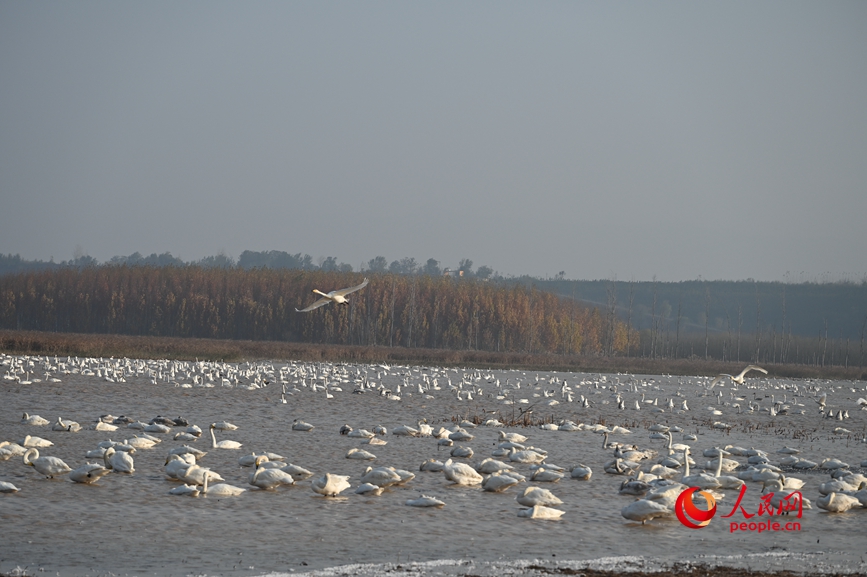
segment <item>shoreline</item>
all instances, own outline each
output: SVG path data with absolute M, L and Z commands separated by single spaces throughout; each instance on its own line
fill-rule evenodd
M 34 355 L 244 362 L 266 360 L 294 360 L 316 362 L 406 364 L 487 369 L 514 369 L 590 373 L 619 373 L 693 376 L 726 373 L 736 374 L 751 360 L 724 361 L 693 358 L 683 359 L 652 359 L 640 357 L 611 357 L 413 348 L 378 346 L 317 344 L 275 341 L 223 340 L 214 339 L 0 330 L 0 353 L 15 355 Z M 786 364 L 762 364 L 770 377 L 848 380 L 867 380 L 867 368 Z

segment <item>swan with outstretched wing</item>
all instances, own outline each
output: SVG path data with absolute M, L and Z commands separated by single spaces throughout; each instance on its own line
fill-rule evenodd
M 369 280 L 365 278 L 362 283 L 354 287 L 337 290 L 332 291 L 328 293 L 324 293 L 314 288 L 312 292 L 322 297 L 304 309 L 294 309 L 298 312 L 308 312 L 314 310 L 331 302 L 339 304 L 348 304 L 348 300 L 346 296 L 363 288 L 368 285 Z

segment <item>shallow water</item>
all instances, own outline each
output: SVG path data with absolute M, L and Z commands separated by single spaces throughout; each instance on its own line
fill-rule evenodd
M 167 492 L 179 483 L 167 480 L 162 470 L 168 449 L 183 444 L 166 433 L 156 448 L 135 453 L 135 475 L 110 474 L 92 486 L 72 483 L 64 476 L 49 481 L 17 457 L 0 463 L 0 480 L 14 483 L 21 492 L 0 495 L 0 573 L 22 570 L 66 575 L 259 575 L 274 572 L 379 573 L 477 574 L 532 573 L 524 559 L 556 566 L 594 559 L 627 557 L 643 569 L 677 561 L 799 570 L 863 572 L 867 566 L 867 509 L 838 514 L 806 509 L 798 532 L 730 533 L 727 518 L 738 492 L 728 491 L 709 527 L 691 531 L 673 518 L 638 524 L 624 520 L 619 511 L 635 498 L 617 494 L 624 477 L 605 474 L 601 465 L 614 457 L 597 433 L 544 431 L 536 427 L 506 428 L 528 436 L 527 444 L 548 450 L 547 462 L 566 467 L 585 462 L 595 472 L 588 483 L 567 478 L 557 483 L 532 483 L 549 489 L 564 501 L 560 521 L 520 519 L 515 498 L 525 483 L 498 494 L 448 483 L 443 474 L 417 471 L 426 458 L 449 459 L 433 438 L 398 437 L 390 433 L 397 425 L 452 425 L 452 418 L 497 413 L 505 419 L 532 405 L 533 416 L 628 427 L 632 435 L 612 435 L 612 439 L 662 451 L 663 441 L 650 441 L 647 426 L 659 422 L 682 427 L 699 438 L 691 443 L 695 460 L 703 464 L 702 449 L 730 444 L 765 449 L 776 464 L 783 445 L 800 449 L 800 456 L 820 463 L 826 457 L 840 458 L 857 471 L 867 456 L 867 411 L 858 410 L 857 398 L 867 396 L 862 383 L 753 378 L 736 389 L 726 382 L 722 404 L 716 396 L 705 396 L 709 379 L 699 378 L 363 366 L 306 365 L 307 377 L 289 376 L 287 403 L 280 402 L 280 381 L 258 389 L 235 386 L 176 386 L 193 382 L 179 371 L 173 382 L 127 373 L 125 383 L 106 382 L 102 377 L 55 373 L 63 382 L 23 384 L 1 380 L 0 440 L 16 441 L 31 433 L 56 443 L 39 454 L 61 457 L 73 468 L 85 463 L 84 453 L 104 439 L 121 440 L 140 432 L 123 428 L 111 433 L 86 430 L 102 414 L 126 415 L 145 422 L 157 415 L 184 417 L 207 431 L 193 446 L 209 452 L 199 463 L 220 473 L 227 483 L 252 489 L 236 498 L 176 497 Z M 246 485 L 251 469 L 237 466 L 240 455 L 271 450 L 314 472 L 351 475 L 352 488 L 333 500 L 314 494 L 308 481 L 269 492 Z M 391 465 L 415 472 L 415 480 L 373 498 L 353 494 L 367 465 Z M 768 407 L 771 394 L 802 405 L 807 414 L 771 417 L 765 412 L 739 414 L 731 405 L 737 395 Z M 356 428 L 388 427 L 387 446 L 368 446 L 337 432 L 345 422 Z M 77 421 L 86 429 L 71 433 L 21 424 L 22 412 Z M 473 440 L 459 444 L 474 448 L 473 463 L 491 455 L 499 428 L 478 426 Z M 240 427 L 217 435 L 244 443 L 241 450 L 212 450 L 207 425 L 225 419 Z M 792 474 L 807 481 L 801 493 L 815 503 L 820 483 L 831 479 L 825 471 Z M 820 419 L 815 399 L 818 392 L 827 392 L 827 406 L 849 410 L 850 420 Z M 371 391 L 352 394 L 361 379 L 393 389 L 403 386 L 399 402 Z M 442 509 L 413 508 L 403 504 L 422 493 L 445 501 Z M 749 513 L 756 513 L 762 484 L 750 482 L 742 505 Z M 374 463 L 344 458 L 349 448 L 362 447 L 378 456 Z M 459 384 L 465 378 L 474 400 L 459 400 L 446 381 Z M 438 379 L 439 390 L 417 391 L 425 374 Z M 290 430 L 294 418 L 316 425 L 310 433 Z M 665 403 L 687 399 L 690 411 L 670 411 Z M 666 411 L 654 414 L 652 404 L 631 408 L 642 396 Z M 627 410 L 617 410 L 612 386 L 625 398 Z M 495 396 L 508 388 L 515 405 L 506 405 Z M 709 427 L 713 420 L 735 425 L 729 432 Z M 570 404 L 561 394 L 564 379 L 576 400 Z M 307 385 L 328 383 L 331 398 Z M 580 394 L 591 400 L 589 409 L 577 403 Z M 831 432 L 842 425 L 852 433 L 837 436 Z M 529 477 L 529 465 L 514 465 Z M 712 417 L 708 405 L 724 412 Z M 232 365 L 231 370 L 263 368 Z

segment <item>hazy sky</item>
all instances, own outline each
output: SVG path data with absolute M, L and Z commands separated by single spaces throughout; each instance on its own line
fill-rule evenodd
M 245 250 L 285 250 L 359 265 L 380 254 L 390 261 L 409 256 L 454 267 L 463 257 L 507 275 L 554 275 L 563 270 L 568 278 L 660 279 L 859 280 L 867 274 L 867 2 L 462 2 L 25 2 L 0 0 L 0 251 L 32 259 L 70 260 L 77 247 L 102 262 L 116 255 L 169 252 L 188 261 L 223 252 L 236 258 Z

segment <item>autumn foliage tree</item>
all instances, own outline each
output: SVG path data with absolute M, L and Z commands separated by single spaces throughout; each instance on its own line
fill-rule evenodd
M 437 276 L 372 273 L 368 287 L 350 296 L 347 306 L 329 305 L 308 313 L 295 312 L 318 298 L 310 292 L 315 288 L 326 291 L 358 284 L 362 276 L 349 272 L 172 266 L 163 267 L 122 265 L 30 272 L 0 277 L 0 327 L 8 329 L 297 342 L 562 354 L 615 354 L 625 351 L 628 340 L 627 326 L 618 322 L 613 326 L 597 309 L 583 307 L 570 300 L 528 286 Z

